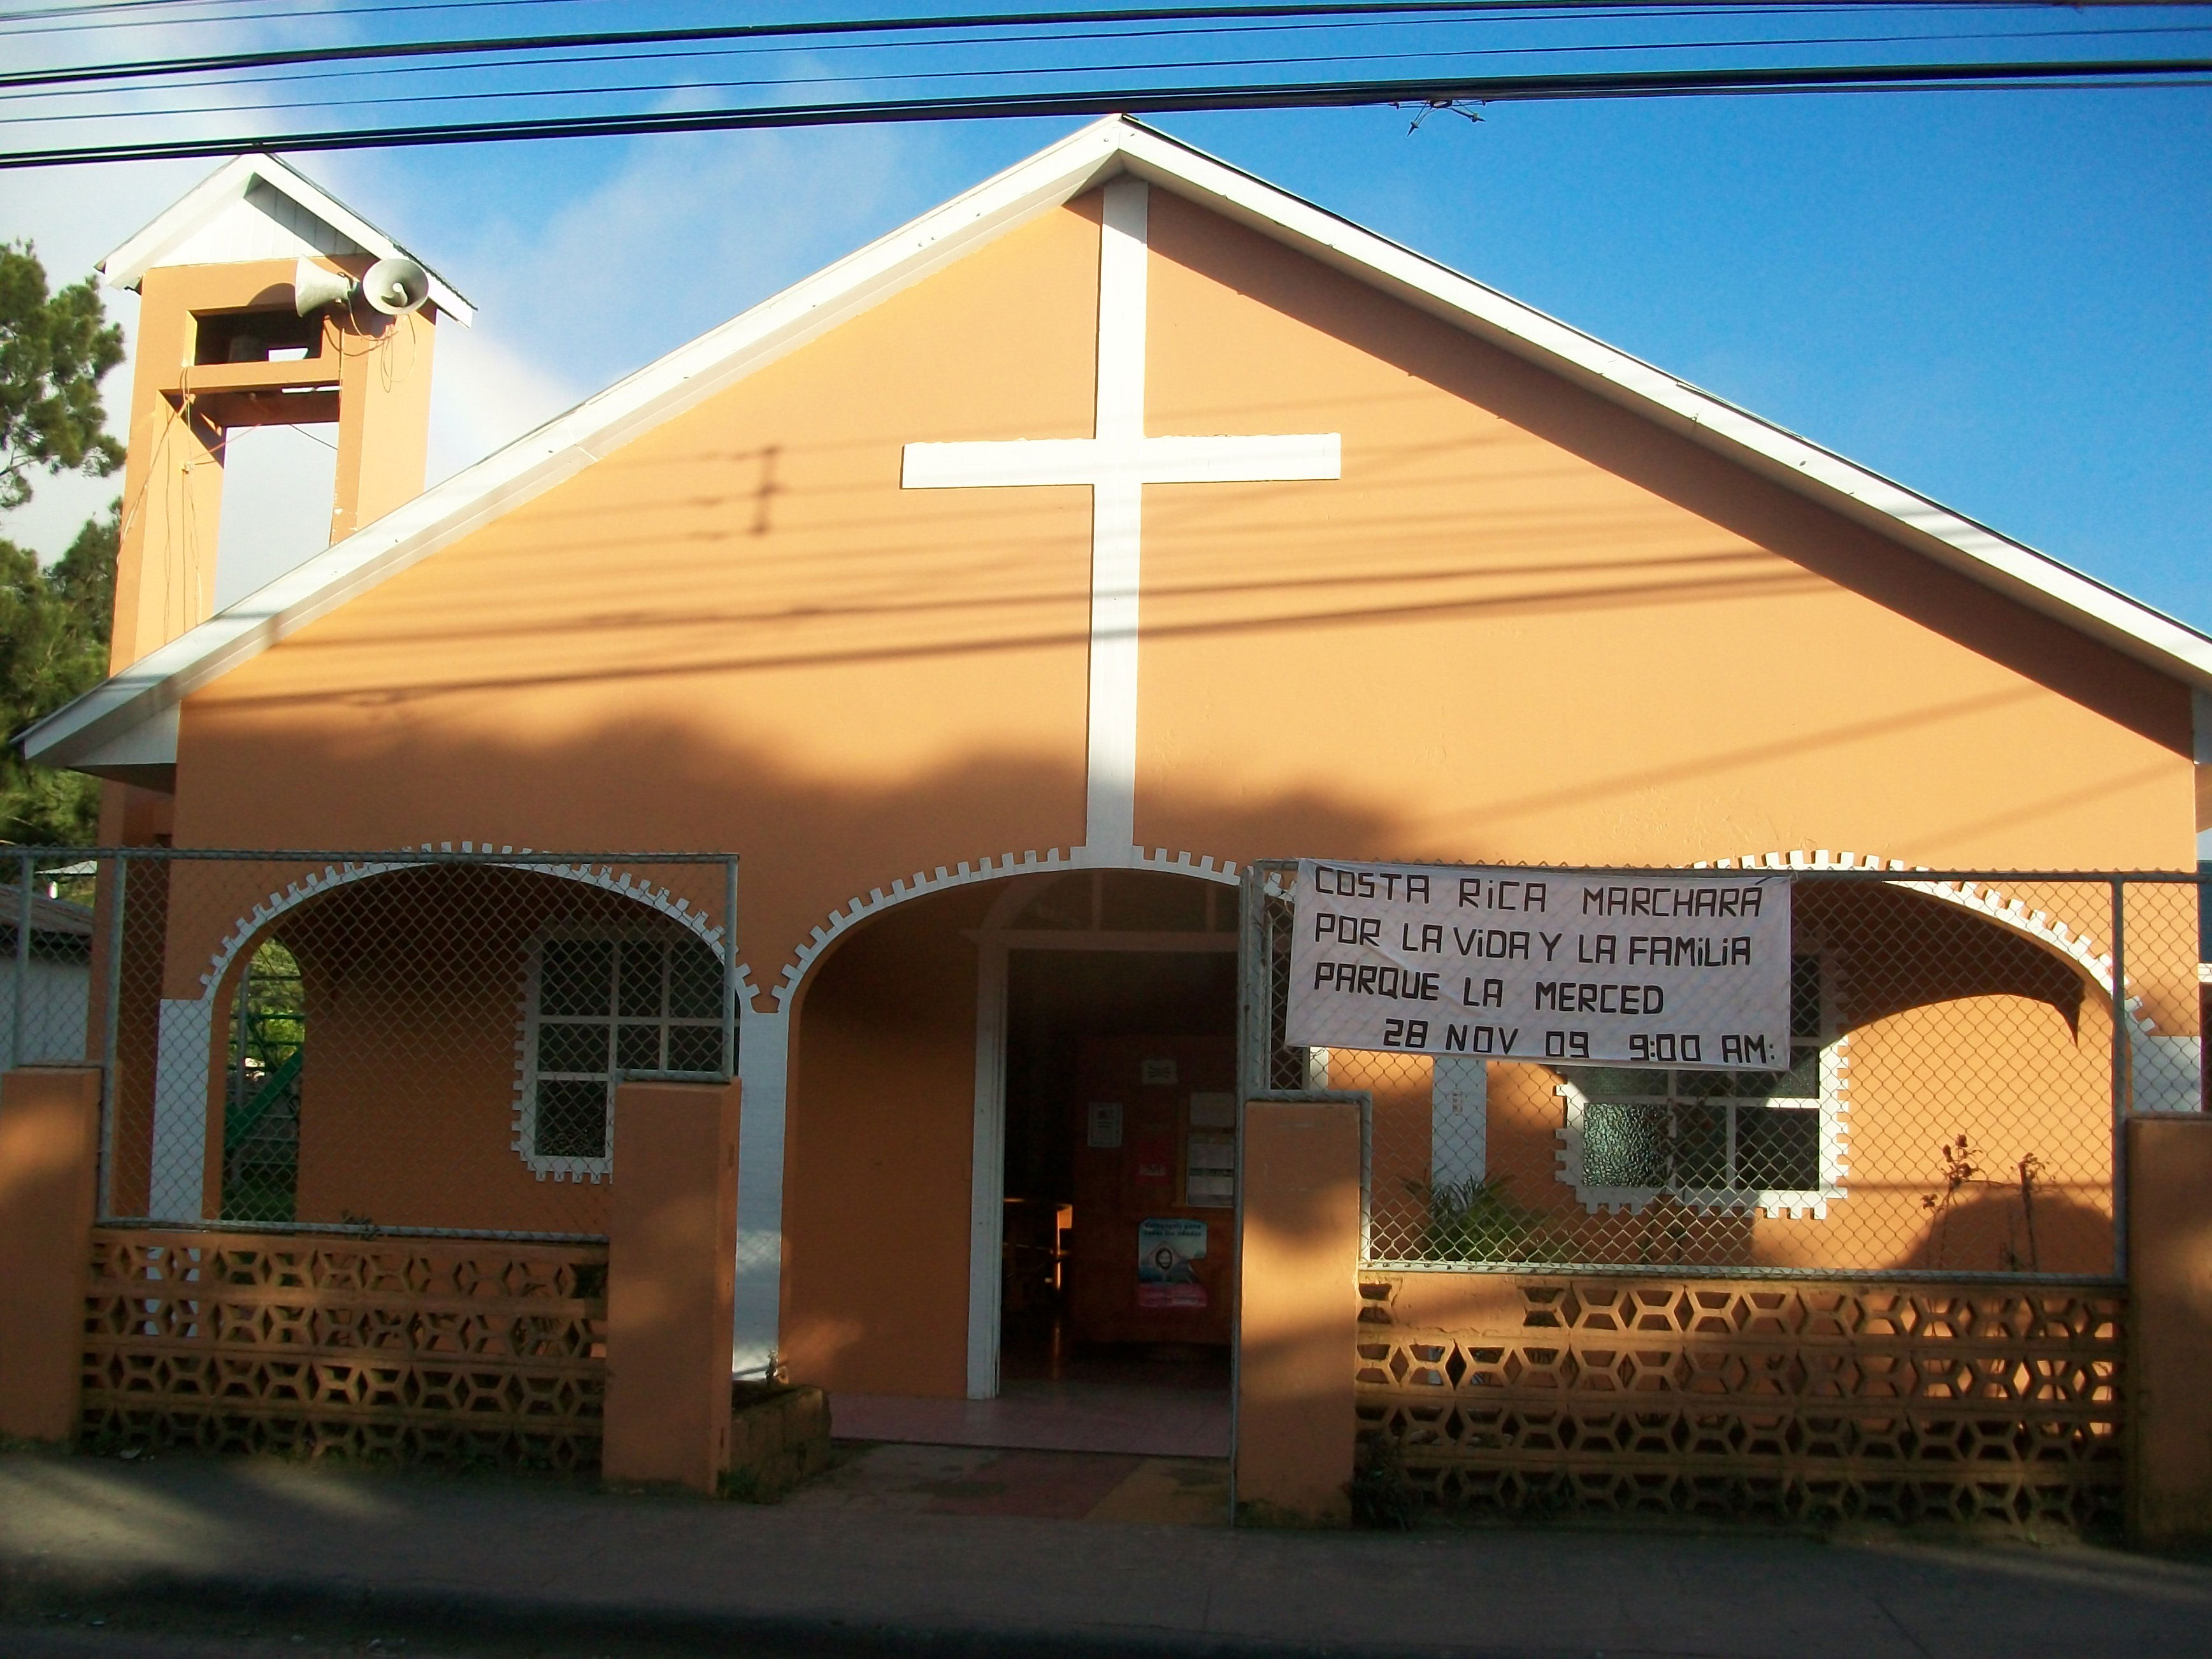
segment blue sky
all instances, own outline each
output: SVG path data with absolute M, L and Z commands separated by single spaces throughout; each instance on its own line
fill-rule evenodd
M 1480 125 L 1438 113 L 1414 132 L 1389 109 L 1163 117 L 1156 125 L 1938 498 L 2202 628 L 2212 621 L 2212 89 L 2027 94 L 1901 94 L 1490 106 Z M 441 349 L 435 471 L 459 464 L 1078 125 L 1024 121 L 311 155 L 299 164 L 431 260 L 484 308 L 473 337 Z M 83 270 L 207 170 L 202 163 L 0 174 L 0 235 L 33 238 L 58 277 Z M 0 529 L 52 553 L 103 488 L 62 485 Z

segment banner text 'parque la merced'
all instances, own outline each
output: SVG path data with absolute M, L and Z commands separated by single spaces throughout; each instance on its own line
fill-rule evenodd
M 1790 887 L 1787 875 L 1334 863 L 1307 860 L 1299 863 L 1285 1039 L 1287 1044 L 1646 1067 L 1783 1068 L 1790 1064 Z

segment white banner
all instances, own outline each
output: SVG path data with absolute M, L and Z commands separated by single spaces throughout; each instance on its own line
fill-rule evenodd
M 1285 1030 L 1286 1044 L 1647 1067 L 1784 1069 L 1790 1066 L 1790 890 L 1787 875 L 1339 864 L 1300 860 Z

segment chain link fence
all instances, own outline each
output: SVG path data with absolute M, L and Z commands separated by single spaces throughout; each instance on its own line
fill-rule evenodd
M 605 1236 L 617 1084 L 627 1078 L 723 1080 L 736 1069 L 738 969 L 727 946 L 737 896 L 734 858 L 658 854 L 592 855 L 442 848 L 380 854 L 238 853 L 149 849 L 13 854 L 15 885 L 4 894 L 12 1003 L 2 1004 L 12 1065 L 94 1064 L 105 1070 L 100 1209 L 103 1223 L 591 1240 Z
M 1291 973 L 1326 974 L 1294 936 L 1299 866 L 1285 861 L 1249 866 L 1244 879 L 1243 1080 L 1247 1096 L 1352 1096 L 1368 1105 L 1366 1256 L 1373 1267 L 1634 1270 L 1711 1273 L 2101 1279 L 2124 1274 L 2125 1170 L 2118 1126 L 2127 1112 L 2203 1109 L 2199 1023 L 2200 896 L 2196 875 L 1930 872 L 1821 856 L 1714 866 L 1715 878 L 1781 877 L 1790 884 L 1787 1041 L 1730 1053 L 1650 1051 L 1642 1064 L 1579 1062 L 1559 1032 L 1555 1055 L 1519 1031 L 1510 1059 L 1481 1038 L 1481 980 L 1450 985 L 1445 1004 L 1479 1005 L 1429 1047 L 1474 1052 L 1408 1053 L 1380 1048 L 1364 1022 L 1338 1042 L 1295 1046 L 1285 1038 Z M 1571 890 L 1694 872 L 1542 872 Z M 2116 1027 L 2111 991 L 2125 986 Z M 1310 927 L 1328 927 L 1316 900 Z

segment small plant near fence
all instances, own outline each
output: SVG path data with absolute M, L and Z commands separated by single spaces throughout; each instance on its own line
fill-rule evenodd
M 1571 1260 L 1570 1247 L 1540 1212 L 1516 1202 L 1506 1194 L 1511 1177 L 1473 1177 L 1433 1184 L 1407 1181 L 1408 1194 L 1425 1206 L 1428 1219 L 1424 1238 L 1425 1259 L 1440 1262 L 1476 1262 L 1544 1263 Z

